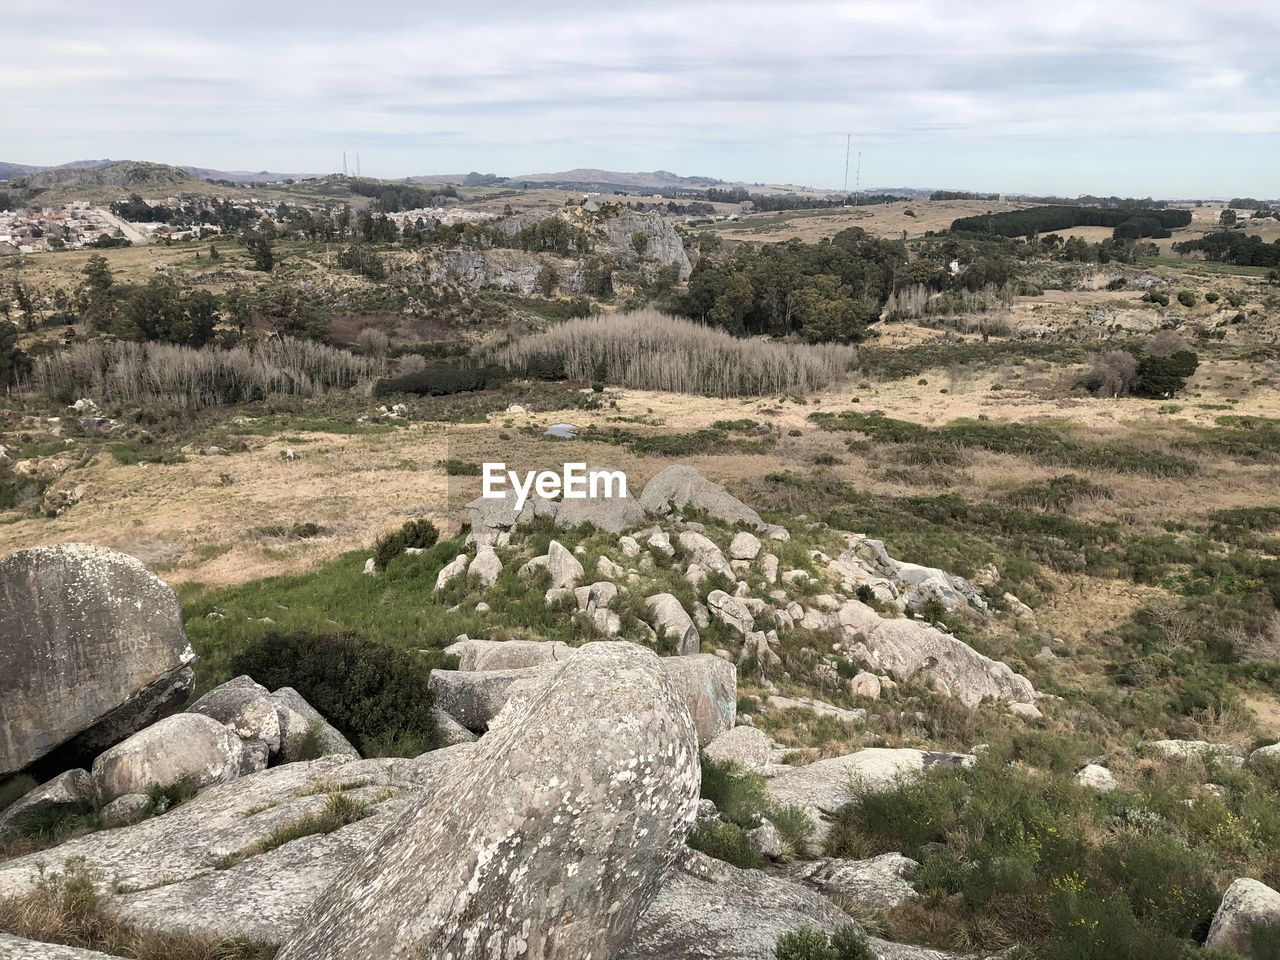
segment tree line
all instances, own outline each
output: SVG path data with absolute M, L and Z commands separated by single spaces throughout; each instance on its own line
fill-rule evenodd
M 1135 239 L 1143 237 L 1168 237 L 1172 228 L 1187 226 L 1192 218 L 1190 210 L 1166 209 L 1106 208 L 1082 206 L 1041 206 L 1022 210 L 983 214 L 956 219 L 951 225 L 951 232 L 995 235 L 1009 237 L 1023 237 L 1081 226 L 1095 226 L 1112 227 L 1116 239 Z

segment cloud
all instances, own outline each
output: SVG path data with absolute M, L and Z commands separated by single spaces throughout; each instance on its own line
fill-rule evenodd
M 104 154 L 243 168 L 333 169 L 342 148 L 364 152 L 366 170 L 388 176 L 480 168 L 511 174 L 578 165 L 675 168 L 729 177 L 834 184 L 846 132 L 852 132 L 882 183 L 899 171 L 932 182 L 1012 189 L 1073 189 L 1074 168 L 1054 163 L 1052 143 L 1116 152 L 1115 182 L 1137 186 L 1134 167 L 1149 166 L 1154 148 L 1184 137 L 1193 148 L 1172 152 L 1148 178 L 1184 193 L 1213 189 L 1225 175 L 1244 181 L 1261 173 L 1239 147 L 1280 140 L 1280 12 L 1261 5 L 1172 0 L 946 3 L 936 0 L 837 2 L 570 2 L 446 4 L 228 1 L 212 7 L 122 0 L 109 5 L 70 0 L 54 5 L 21 0 L 6 14 L 3 123 L 6 159 L 43 163 Z M 981 183 L 998 151 L 1002 162 L 1025 156 L 1029 168 L 1013 183 Z

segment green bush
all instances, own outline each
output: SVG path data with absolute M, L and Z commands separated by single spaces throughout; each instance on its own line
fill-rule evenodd
M 1193 291 L 1184 289 L 1178 292 L 1177 297 L 1179 303 L 1186 307 L 1190 307 L 1194 306 L 1197 300 L 1197 296 Z
M 764 776 L 754 773 L 744 772 L 734 763 L 719 763 L 703 756 L 701 770 L 701 798 L 712 801 L 723 818 L 733 823 L 750 829 L 758 826 L 762 818 L 769 813 L 771 805 Z
M 385 570 L 388 564 L 408 548 L 428 549 L 438 542 L 439 532 L 432 522 L 426 519 L 415 519 L 407 522 L 398 530 L 379 537 L 375 544 L 374 565 L 380 570 Z
M 486 366 L 464 367 L 454 363 L 437 362 L 429 363 L 421 370 L 377 381 L 372 394 L 379 398 L 397 394 L 411 394 L 429 396 L 438 396 L 483 390 L 491 384 L 507 379 L 509 375 L 500 368 Z
M 697 824 L 689 836 L 687 845 L 710 856 L 741 868 L 759 868 L 763 861 L 750 842 L 746 831 L 736 823 L 720 820 L 710 820 Z
M 802 927 L 779 936 L 775 946 L 775 957 L 779 960 L 875 960 L 875 956 L 864 934 L 854 924 L 846 924 L 829 936 L 823 931 L 809 927 Z
M 233 671 L 248 675 L 269 688 L 292 687 L 367 756 L 416 756 L 433 746 L 434 723 L 431 711 L 432 699 L 428 685 L 430 670 L 419 656 L 351 634 L 318 635 L 305 633 L 281 634 L 272 632 L 253 642 L 234 659 Z

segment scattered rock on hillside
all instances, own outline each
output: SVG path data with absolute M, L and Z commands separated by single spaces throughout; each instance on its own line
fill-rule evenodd
M 150 797 L 144 794 L 125 794 L 108 803 L 99 811 L 98 818 L 101 825 L 108 829 L 131 825 L 145 819 L 152 811 L 153 803 Z
M 180 609 L 173 591 L 132 556 L 82 543 L 21 550 L 0 562 L 0 776 L 16 771 L 60 748 L 69 759 L 88 758 L 179 707 L 188 697 L 194 684 L 190 663 L 196 658 L 183 633 Z
M 677 654 L 684 656 L 698 654 L 700 643 L 700 637 L 692 619 L 677 598 L 669 593 L 659 593 L 646 598 L 644 602 L 650 614 L 650 625 L 660 634 L 664 632 L 675 641 Z
M 661 516 L 687 508 L 702 511 L 717 519 L 732 523 L 745 523 L 759 530 L 768 528 L 759 514 L 725 491 L 722 487 L 703 478 L 694 467 L 683 465 L 676 465 L 664 469 L 649 480 L 640 496 L 640 505 L 651 515 Z
M 440 569 L 437 575 L 435 590 L 440 591 L 453 581 L 465 575 L 469 564 L 469 557 L 464 554 L 459 554 L 450 562 Z
M 719 573 L 731 579 L 735 579 L 735 573 L 717 545 L 703 534 L 687 530 L 681 532 L 678 539 L 680 546 L 690 556 L 691 561 L 712 572 Z
M 1280 893 L 1257 880 L 1242 878 L 1234 881 L 1224 895 L 1213 921 L 1205 943 L 1206 950 L 1234 950 L 1247 959 L 1255 956 L 1251 947 L 1251 931 L 1254 926 L 1263 924 L 1274 925 L 1280 924 Z
M 340 732 L 331 725 L 292 687 L 282 687 L 270 695 L 276 709 L 281 733 L 280 761 L 284 763 L 315 759 L 316 755 L 323 756 L 337 755 L 359 759 L 359 752 Z
M 707 597 L 707 603 L 710 614 L 740 634 L 745 635 L 754 630 L 755 618 L 749 606 L 740 598 L 734 597 L 721 590 L 714 590 Z
M 730 559 L 750 561 L 755 559 L 762 547 L 760 540 L 750 533 L 743 531 L 736 534 L 733 538 L 730 545 Z
M 873 669 L 887 673 L 900 682 L 914 680 L 923 681 L 940 694 L 955 698 L 973 708 L 987 698 L 1008 702 L 1032 703 L 1037 695 L 1030 681 L 1013 671 L 1008 665 L 981 655 L 959 639 L 918 621 L 906 619 L 884 620 L 859 644 L 853 644 L 853 651 L 861 651 Z
M 653 652 L 627 643 L 596 643 L 583 646 L 565 664 L 554 668 L 535 693 L 512 705 L 422 805 L 381 836 L 356 867 L 337 880 L 277 956 L 279 960 L 360 960 L 375 955 L 460 956 L 511 949 L 527 956 L 614 957 L 631 943 L 634 923 L 656 895 L 695 818 L 698 776 L 697 746 L 687 714 Z
M 1280 763 L 1280 743 L 1276 743 L 1261 747 L 1253 751 L 1249 757 L 1249 762 L 1255 769 L 1260 768 L 1264 765 L 1272 763 Z
M 1098 764 L 1089 763 L 1076 773 L 1075 782 L 1080 785 L 1101 792 L 1110 792 L 1116 789 L 1118 785 L 1114 776 L 1109 769 Z
M 480 585 L 487 589 L 495 584 L 503 569 L 503 564 L 491 544 L 482 543 L 477 546 L 475 559 L 470 562 L 469 573 L 476 577 Z
M 93 779 L 86 769 L 74 769 L 65 772 L 30 791 L 0 811 L 0 838 L 7 833 L 19 831 L 27 819 L 57 813 L 83 813 L 93 809 L 96 793 Z
M 557 541 L 552 540 L 549 545 L 546 565 L 551 577 L 550 589 L 573 588 L 584 576 L 585 571 L 582 565 L 570 551 Z
M 804 697 L 787 697 L 774 695 L 767 698 L 765 705 L 769 711 L 782 711 L 794 709 L 809 710 L 821 717 L 827 717 L 849 726 L 862 723 L 866 718 L 866 710 L 862 709 L 849 710 L 816 699 Z
M 798 805 L 807 809 L 817 828 L 815 839 L 821 840 L 829 828 L 826 818 L 850 799 L 853 783 L 860 790 L 874 792 L 889 790 L 899 782 L 911 780 L 935 765 L 967 766 L 975 762 L 974 756 L 921 751 L 912 749 L 868 748 L 845 756 L 818 761 L 804 766 L 777 766 L 765 768 L 770 798 L 779 805 Z
M 887 853 L 865 860 L 853 860 L 826 858 L 796 863 L 787 870 L 789 875 L 814 887 L 827 896 L 844 898 L 861 906 L 879 910 L 889 910 L 920 897 L 909 879 L 919 867 L 919 863 L 899 853 Z
M 1240 748 L 1230 743 L 1214 743 L 1203 741 L 1174 740 L 1148 741 L 1142 749 L 1171 758 L 1186 759 L 1198 759 L 1204 761 L 1215 760 L 1231 766 L 1241 766 L 1244 762 Z

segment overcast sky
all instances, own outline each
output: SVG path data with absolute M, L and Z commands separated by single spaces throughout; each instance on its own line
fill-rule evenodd
M 516 175 L 582 166 L 840 187 L 848 132 L 867 186 L 937 186 L 1009 191 L 1177 196 L 1280 196 L 1280 4 L 1263 0 L 937 0 L 666 2 L 392 2 L 388 0 L 231 0 L 193 4 L 131 0 L 5 0 L 0 10 L 0 161 L 48 164 L 101 156 L 226 168 L 324 173 L 340 168 L 343 148 L 374 177 L 477 171 Z

